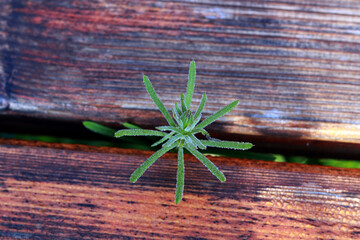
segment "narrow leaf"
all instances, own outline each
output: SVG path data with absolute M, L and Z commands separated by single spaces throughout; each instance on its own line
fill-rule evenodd
M 189 131 L 193 129 L 194 129 L 194 128 L 196 125 L 201 119 L 201 115 L 199 115 L 192 123 L 191 125 L 185 128 L 185 131 Z
M 162 138 L 158 141 L 151 145 L 151 147 L 154 147 L 160 144 L 161 144 L 170 138 L 176 133 L 174 132 L 172 132 L 166 135 L 166 136 Z
M 172 144 L 171 146 L 164 148 L 162 148 L 149 157 L 142 165 L 133 172 L 130 178 L 130 182 L 134 183 L 135 182 L 139 179 L 148 168 L 160 157 L 167 152 L 172 149 L 176 146 L 176 144 Z
M 192 141 L 192 140 L 187 134 L 184 138 L 185 141 L 187 145 L 194 147 L 195 149 L 199 147 Z
M 213 138 L 210 136 L 206 136 L 207 140 L 214 142 L 220 142 L 221 140 L 214 138 Z
M 179 115 L 178 114 L 176 109 L 173 109 L 173 116 L 178 125 L 182 130 L 184 125 L 183 122 L 181 120 Z
M 182 121 L 184 125 L 184 127 L 188 126 L 189 124 L 192 120 L 191 111 L 188 110 L 181 115 L 183 116 L 180 116 L 180 118 Z
M 180 134 L 176 134 L 176 135 L 172 137 L 167 141 L 169 142 L 166 142 L 163 146 L 163 147 L 167 148 L 166 147 L 170 146 L 182 137 L 182 135 Z
M 176 101 L 175 105 L 175 108 L 179 116 L 183 113 L 182 112 L 180 108 L 179 107 L 178 103 Z
M 195 62 L 194 60 L 190 63 L 189 72 L 188 81 L 186 97 L 186 105 L 187 109 L 190 109 L 191 105 L 191 102 L 194 90 L 195 85 L 196 69 Z
M 235 108 L 238 103 L 238 100 L 235 101 L 229 104 L 214 114 L 210 116 L 204 120 L 198 125 L 197 124 L 196 128 L 204 128 L 216 120 L 232 110 L 233 109 Z
M 148 146 L 149 142 L 147 142 L 146 138 L 153 142 L 157 140 L 156 136 L 155 138 L 152 136 L 146 136 L 145 138 L 141 138 L 137 137 L 138 138 L 132 138 L 132 139 L 128 137 L 127 136 L 126 141 L 137 143 L 139 143 Z M 136 125 L 129 123 L 123 123 L 122 125 L 127 128 L 130 129 L 142 129 L 142 128 Z M 147 149 L 150 149 L 150 147 L 147 147 Z M 123 140 L 125 139 L 124 137 Z
M 214 141 L 204 140 L 200 140 L 205 146 L 212 147 L 223 148 L 241 150 L 245 150 L 249 149 L 254 145 L 248 142 L 243 142 L 225 141 Z
M 226 180 L 225 176 L 213 163 L 197 150 L 189 146 L 185 146 L 185 148 L 199 160 L 208 168 L 210 172 L 218 178 L 221 182 L 225 182 Z
M 183 112 L 180 116 L 180 118 L 183 122 L 187 119 L 188 113 L 186 110 L 185 112 Z
M 184 94 L 181 94 L 180 96 L 181 98 L 180 100 L 182 111 L 184 114 L 187 110 L 185 99 Z
M 155 128 L 161 131 L 174 131 L 178 133 L 181 133 L 180 129 L 176 128 L 178 127 L 168 126 L 159 126 L 161 127 L 157 127 Z
M 207 96 L 208 95 L 204 94 L 203 95 L 198 108 L 195 114 L 194 118 L 196 119 L 201 113 L 202 112 L 207 100 Z
M 117 131 L 113 129 L 102 125 L 95 122 L 89 121 L 84 121 L 83 123 L 84 127 L 85 127 L 90 130 L 96 133 L 106 136 L 110 137 L 114 137 L 114 133 Z
M 178 163 L 177 176 L 176 193 L 175 198 L 175 202 L 176 204 L 180 203 L 181 200 L 183 195 L 184 185 L 184 162 L 183 147 L 180 147 L 178 150 Z
M 123 123 L 122 125 L 127 128 L 130 129 L 142 129 L 142 128 L 136 125 L 129 123 Z
M 191 139 L 200 149 L 205 150 L 206 148 L 206 146 L 198 139 L 192 134 L 189 135 L 189 136 Z
M 146 75 L 143 75 L 143 81 L 148 92 L 150 96 L 159 109 L 162 113 L 167 121 L 171 126 L 175 126 L 175 124 L 170 114 L 162 102 L 157 95 L 150 81 Z
M 120 130 L 115 133 L 115 137 L 120 138 L 118 137 L 129 136 L 164 136 L 168 134 L 166 133 L 154 130 L 135 129 L 123 129 L 125 130 Z
M 201 129 L 197 128 L 193 130 L 192 133 L 195 134 L 200 133 L 205 136 L 208 137 L 210 137 L 210 135 L 205 129 Z

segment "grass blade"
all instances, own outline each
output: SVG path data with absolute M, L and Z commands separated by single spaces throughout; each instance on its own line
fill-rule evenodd
M 196 69 L 195 62 L 194 60 L 190 63 L 189 72 L 188 81 L 186 97 L 186 105 L 187 109 L 190 109 L 192 97 L 193 95 L 195 85 Z
M 232 110 L 233 109 L 235 108 L 238 103 L 238 100 L 235 101 L 229 104 L 214 114 L 210 116 L 204 120 L 198 125 L 197 124 L 196 128 L 204 128 L 216 120 Z
M 212 147 L 223 148 L 239 150 L 245 150 L 249 149 L 253 147 L 253 144 L 252 144 L 248 142 L 243 142 L 225 141 L 214 141 L 204 140 L 200 140 L 205 146 Z
M 116 131 L 116 130 L 113 129 L 102 125 L 95 122 L 89 121 L 84 121 L 83 123 L 84 127 L 96 133 L 113 138 Z
M 183 195 L 184 185 L 184 162 L 183 147 L 180 147 L 178 150 L 178 160 L 177 177 L 176 190 L 175 199 L 175 203 L 178 204 L 179 204 L 181 200 Z
M 194 117 L 195 119 L 199 116 L 200 116 L 201 113 L 206 103 L 207 99 L 207 95 L 205 94 L 203 94 L 203 95 L 198 108 L 196 112 Z
M 143 75 L 143 81 L 147 90 L 149 94 L 152 99 L 164 116 L 167 121 L 171 126 L 175 126 L 175 124 L 170 114 L 162 102 L 157 95 L 150 81 L 146 75 Z
M 168 134 L 166 133 L 154 130 L 135 129 L 123 129 L 125 130 L 120 130 L 115 133 L 115 137 L 120 138 L 118 137 L 129 136 L 164 136 Z
M 197 150 L 189 146 L 185 146 L 185 148 L 199 160 L 208 168 L 210 172 L 218 178 L 221 182 L 225 182 L 226 180 L 225 176 L 213 163 Z
M 131 183 L 135 183 L 143 174 L 154 162 L 164 154 L 172 149 L 177 145 L 175 143 L 170 146 L 159 150 L 152 155 L 138 168 L 133 172 L 130 178 Z

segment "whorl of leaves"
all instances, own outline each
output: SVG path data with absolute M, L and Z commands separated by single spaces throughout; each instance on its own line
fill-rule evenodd
M 150 96 L 168 122 L 169 126 L 162 126 L 155 128 L 158 130 L 130 129 L 120 130 L 115 133 L 115 137 L 132 136 L 158 136 L 162 138 L 151 146 L 156 146 L 162 144 L 162 148 L 149 157 L 141 166 L 132 173 L 130 180 L 132 183 L 136 182 L 149 167 L 161 156 L 172 149 L 178 148 L 178 161 L 177 182 L 175 198 L 176 205 L 182 200 L 184 185 L 184 176 L 185 172 L 184 165 L 184 148 L 196 157 L 200 161 L 222 182 L 226 181 L 225 175 L 207 158 L 200 152 L 196 149 L 204 150 L 208 147 L 212 147 L 225 148 L 239 150 L 245 150 L 249 149 L 253 146 L 252 143 L 227 141 L 213 140 L 204 128 L 235 108 L 238 103 L 237 99 L 212 115 L 201 121 L 201 113 L 205 105 L 207 98 L 206 94 L 203 95 L 197 110 L 193 113 L 190 108 L 195 86 L 195 79 L 196 73 L 194 60 L 190 64 L 188 82 L 186 95 L 181 94 L 180 99 L 180 104 L 176 103 L 172 111 L 172 117 L 156 93 L 148 77 L 143 74 L 143 81 Z M 201 134 L 211 140 L 200 140 L 195 134 Z

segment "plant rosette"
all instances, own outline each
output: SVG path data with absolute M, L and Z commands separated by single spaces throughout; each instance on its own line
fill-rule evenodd
M 157 130 L 131 129 L 120 130 L 115 133 L 115 137 L 119 138 L 126 136 L 158 136 L 162 138 L 151 146 L 156 146 L 161 144 L 162 148 L 149 157 L 142 165 L 133 172 L 130 178 L 131 183 L 135 183 L 150 166 L 159 158 L 164 154 L 172 149 L 177 148 L 178 154 L 178 160 L 177 179 L 175 199 L 176 204 L 180 203 L 183 195 L 184 185 L 184 176 L 185 172 L 184 163 L 184 148 L 193 155 L 208 168 L 210 172 L 218 178 L 222 182 L 226 181 L 225 175 L 207 158 L 197 149 L 205 150 L 208 147 L 213 147 L 240 150 L 245 150 L 250 149 L 253 145 L 247 142 L 223 141 L 211 138 L 209 134 L 204 128 L 236 107 L 238 100 L 234 101 L 212 115 L 201 121 L 201 114 L 206 102 L 207 97 L 204 93 L 196 112 L 191 111 L 191 103 L 195 85 L 195 78 L 196 74 L 195 61 L 190 62 L 188 82 L 186 96 L 183 94 L 180 95 L 180 104 L 176 103 L 171 115 L 157 95 L 148 77 L 143 74 L 143 81 L 150 96 L 166 119 L 169 125 L 156 127 Z M 209 140 L 201 140 L 196 137 L 197 134 L 202 134 Z

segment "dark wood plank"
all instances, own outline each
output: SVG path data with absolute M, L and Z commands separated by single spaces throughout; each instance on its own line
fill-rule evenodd
M 136 184 L 129 184 L 129 174 L 149 156 L 152 152 L 73 145 L 0 140 L 0 237 L 12 239 L 96 239 L 129 238 L 173 239 L 188 238 L 221 239 L 360 239 L 360 170 L 343 169 L 295 164 L 266 162 L 242 159 L 211 158 L 227 176 L 227 183 L 219 183 L 197 160 L 186 154 L 186 180 L 184 201 L 178 207 L 174 203 L 176 164 L 176 154 L 166 154 L 153 165 Z
M 201 94 L 206 92 L 210 98 L 204 115 L 212 113 L 234 99 L 240 99 L 240 104 L 233 113 L 224 118 L 211 129 L 240 134 L 296 138 L 353 143 L 360 143 L 360 53 L 360 2 L 353 0 L 328 0 L 317 2 L 307 0 L 245 1 L 216 1 L 212 0 L 192 1 L 98 1 L 70 0 L 49 2 L 30 0 L 2 0 L 0 10 L 0 41 L 1 57 L 0 68 L 1 94 L 2 114 L 35 116 L 43 118 L 57 118 L 77 120 L 90 119 L 105 122 L 129 121 L 138 124 L 156 125 L 159 121 L 165 122 L 148 96 L 142 83 L 141 74 L 147 73 L 167 107 L 171 107 L 178 94 L 185 91 L 189 60 L 197 60 L 198 75 L 194 102 L 199 103 Z

